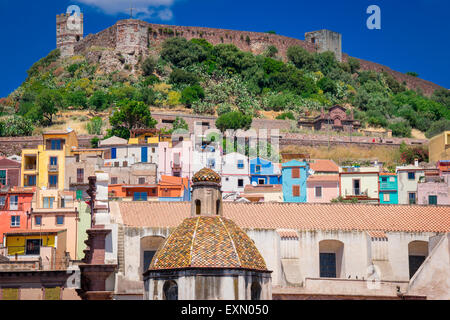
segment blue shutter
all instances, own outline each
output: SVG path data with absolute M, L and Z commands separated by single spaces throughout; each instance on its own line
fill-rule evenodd
M 117 157 L 117 150 L 116 148 L 112 148 L 111 151 L 111 159 L 116 159 Z
M 148 161 L 148 148 L 146 147 L 142 147 L 141 150 L 141 162 L 143 163 L 147 163 Z

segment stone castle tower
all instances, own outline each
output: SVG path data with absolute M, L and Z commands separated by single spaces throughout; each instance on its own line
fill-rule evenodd
M 337 60 L 342 62 L 342 34 L 328 30 L 324 29 L 322 30 L 309 32 L 305 33 L 305 41 L 312 44 L 316 46 L 317 51 L 320 53 L 330 51 L 334 53 Z
M 64 57 L 70 56 L 74 54 L 74 48 L 75 44 L 83 39 L 83 14 L 75 12 L 72 16 L 70 13 L 65 13 L 56 16 L 56 25 L 57 43 L 57 47 L 61 52 L 61 56 Z

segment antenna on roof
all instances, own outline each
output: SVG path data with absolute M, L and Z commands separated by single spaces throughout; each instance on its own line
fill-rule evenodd
M 131 7 L 129 8 L 130 12 L 130 19 L 133 19 L 133 9 L 137 9 L 133 7 L 133 1 L 131 0 L 130 3 L 131 3 Z

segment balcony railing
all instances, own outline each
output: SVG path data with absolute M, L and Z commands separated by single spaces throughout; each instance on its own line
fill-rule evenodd
M 48 171 L 51 172 L 58 172 L 58 165 L 56 164 L 49 164 L 48 167 Z
M 36 164 L 28 164 L 24 166 L 24 170 L 29 171 L 35 171 L 37 167 Z

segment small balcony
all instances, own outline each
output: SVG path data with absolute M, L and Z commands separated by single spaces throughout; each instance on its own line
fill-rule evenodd
M 51 172 L 57 172 L 59 171 L 59 167 L 58 164 L 49 164 L 48 167 L 48 171 Z

